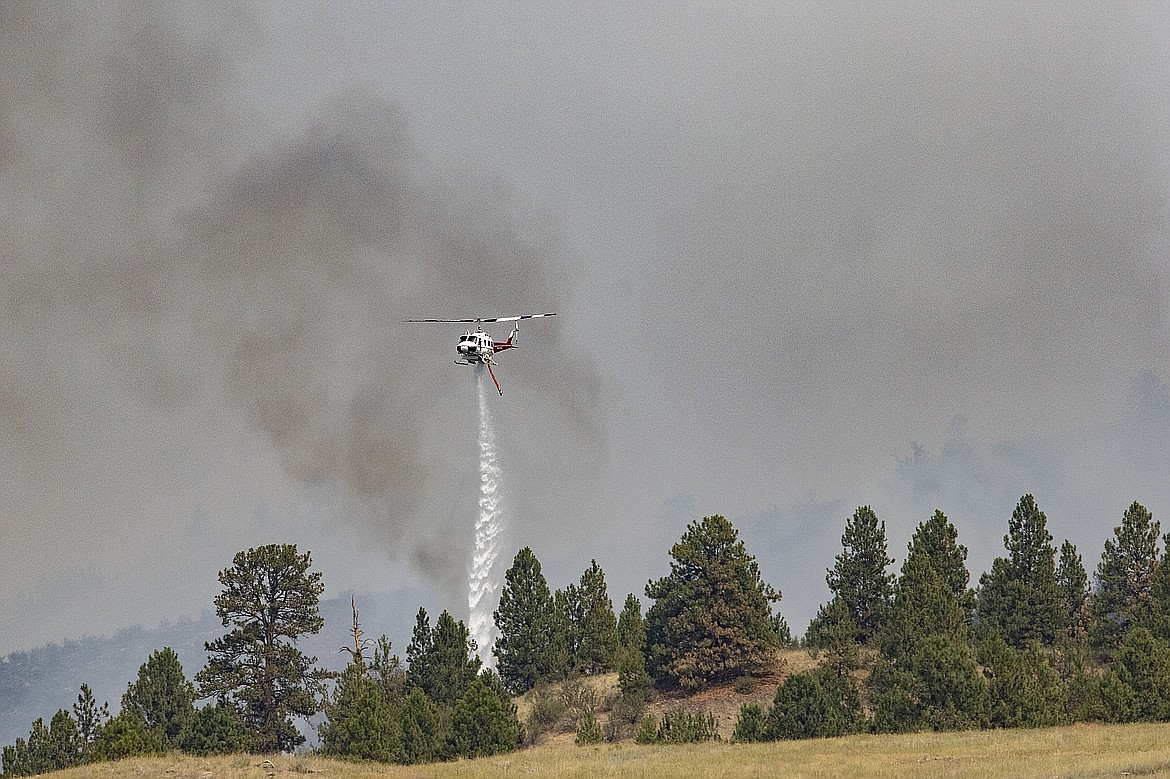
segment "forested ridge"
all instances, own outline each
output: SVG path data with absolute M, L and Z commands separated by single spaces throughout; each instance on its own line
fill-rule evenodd
M 445 610 L 435 618 L 420 608 L 402 656 L 353 603 L 349 636 L 328 636 L 328 644 L 344 643 L 345 668 L 329 671 L 307 649 L 320 634 L 323 574 L 312 567 L 311 555 L 291 545 L 270 545 L 240 552 L 218 576 L 224 591 L 214 600 L 219 626 L 203 640 L 208 663 L 190 675 L 170 646 L 149 651 L 114 708 L 82 682 L 71 707 L 38 719 L 3 752 L 3 775 L 28 775 L 83 762 L 178 750 L 194 754 L 287 752 L 305 748 L 304 720 L 315 723 L 318 751 L 327 756 L 406 764 L 493 754 L 532 744 L 567 721 L 581 744 L 632 739 L 641 743 L 674 743 L 719 738 L 715 716 L 686 701 L 712 686 L 750 692 L 762 678 L 777 678 L 779 649 L 801 645 L 816 661 L 807 669 L 784 673 L 770 702 L 743 704 L 732 737 L 741 742 L 879 732 L 1037 727 L 1084 721 L 1170 720 L 1170 540 L 1148 510 L 1137 501 L 1126 508 L 1091 572 L 1074 544 L 1056 542 L 1034 497 L 1024 495 L 1008 519 L 1002 554 L 975 580 L 966 567 L 967 550 L 941 510 L 920 522 L 900 559 L 887 548 L 884 522 L 866 505 L 845 520 L 840 551 L 825 570 L 830 597 L 800 637 L 795 637 L 780 613 L 781 591 L 761 577 L 757 562 L 727 518 L 715 515 L 694 520 L 670 550 L 670 569 L 614 608 L 601 566 L 592 560 L 578 581 L 553 590 L 531 548 L 520 549 L 506 573 L 495 619 L 499 634 L 487 669 L 464 623 Z M 618 688 L 608 697 L 586 680 L 616 672 Z M 524 694 L 523 718 L 514 697 Z

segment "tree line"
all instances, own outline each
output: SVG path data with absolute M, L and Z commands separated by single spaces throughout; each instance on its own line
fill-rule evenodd
M 172 750 L 197 754 L 292 751 L 306 741 L 292 720 L 321 714 L 318 751 L 329 756 L 406 764 L 484 755 L 515 749 L 572 708 L 579 744 L 634 736 L 639 742 L 701 740 L 716 734 L 713 720 L 678 708 L 658 720 L 642 715 L 648 696 L 666 691 L 691 692 L 715 683 L 748 690 L 756 677 L 775 671 L 778 648 L 795 643 L 775 605 L 780 601 L 728 519 L 715 515 L 693 521 L 670 551 L 670 572 L 646 584 L 647 610 L 632 592 L 617 613 L 595 560 L 574 584 L 552 591 L 531 548 L 520 549 L 507 572 L 496 612 L 495 670 L 485 668 L 465 625 L 445 611 L 433 622 L 421 608 L 403 662 L 386 639 L 364 639 L 355 603 L 349 664 L 332 675 L 297 648 L 297 638 L 323 629 L 317 601 L 324 587 L 309 558 L 291 545 L 271 545 L 240 552 L 218 578 L 223 587 L 214 607 L 228 633 L 206 645 L 208 663 L 188 682 L 176 654 L 166 647 L 147 658 L 113 717 L 84 684 L 74 707 L 33 723 L 29 736 L 3 748 L 3 775 L 30 775 L 83 762 Z M 735 727 L 735 740 L 749 741 L 876 732 L 1054 725 L 1065 722 L 1170 719 L 1170 564 L 1159 548 L 1160 526 L 1140 503 L 1131 505 L 1107 542 L 1091 582 L 1077 548 L 1066 540 L 1057 551 L 1042 510 L 1025 494 L 1009 520 L 1004 553 L 972 588 L 957 530 L 940 510 L 916 528 L 898 574 L 892 573 L 883 524 L 867 505 L 846 521 L 841 548 L 826 576 L 831 595 L 807 628 L 801 643 L 821 659 L 816 669 L 788 675 L 769 706 L 744 705 Z M 581 679 L 616 670 L 620 695 L 601 724 L 601 706 Z M 531 713 L 523 727 L 511 696 L 531 692 Z M 564 682 L 557 696 L 548 691 L 553 681 Z

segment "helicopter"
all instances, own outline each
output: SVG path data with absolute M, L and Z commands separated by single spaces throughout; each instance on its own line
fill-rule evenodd
M 555 312 L 547 313 L 501 317 L 462 319 L 410 319 L 405 321 L 412 323 L 476 323 L 476 331 L 467 330 L 458 340 L 456 350 L 460 357 L 454 361 L 458 365 L 485 365 L 501 397 L 502 390 L 492 368 L 494 355 L 501 351 L 516 347 L 515 338 L 519 331 L 518 325 L 513 327 L 506 341 L 496 341 L 479 326 L 484 323 L 515 322 L 520 320 L 556 316 Z

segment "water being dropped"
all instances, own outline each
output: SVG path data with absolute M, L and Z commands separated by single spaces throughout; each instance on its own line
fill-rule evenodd
M 497 603 L 501 585 L 501 576 L 497 569 L 498 556 L 504 521 L 501 471 L 486 389 L 485 372 L 482 365 L 476 368 L 478 395 L 478 444 L 480 485 L 473 557 L 469 580 L 469 631 L 479 648 L 479 656 L 487 667 L 495 666 L 491 652 L 496 630 L 492 615 Z

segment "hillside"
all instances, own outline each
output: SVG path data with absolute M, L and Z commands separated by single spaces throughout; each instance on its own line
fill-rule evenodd
M 116 776 L 168 777 L 172 779 L 240 779 L 320 775 L 335 779 L 365 779 L 369 777 L 415 777 L 422 779 L 452 777 L 496 777 L 506 775 L 573 777 L 771 777 L 901 777 L 931 779 L 943 777 L 1015 777 L 1170 776 L 1170 724 L 1081 725 L 1039 730 L 1010 730 L 851 737 L 745 745 L 722 743 L 674 746 L 605 745 L 596 747 L 542 746 L 479 760 L 406 767 L 354 764 L 311 757 L 281 756 L 267 759 L 251 756 L 198 758 L 179 754 L 80 767 L 54 774 L 61 779 L 105 779 Z
M 138 670 L 152 652 L 169 646 L 177 652 L 189 680 L 207 662 L 203 644 L 227 632 L 218 619 L 209 613 L 201 619 L 166 624 L 153 629 L 129 628 L 105 637 L 90 637 L 12 653 L 0 659 L 0 745 L 9 745 L 28 734 L 32 721 L 41 716 L 47 722 L 59 708 L 68 709 L 75 703 L 81 683 L 90 685 L 98 702 L 109 701 L 111 713 L 116 713 L 126 685 L 137 677 Z M 367 636 L 376 637 L 384 633 L 390 636 L 395 652 L 403 654 L 423 593 L 404 595 L 365 595 L 357 597 L 362 626 Z M 352 641 L 349 635 L 352 618 L 349 594 L 320 601 L 320 610 L 326 624 L 319 634 L 302 638 L 301 648 L 318 658 L 319 665 L 336 671 L 343 667 L 348 657 L 337 650 Z

